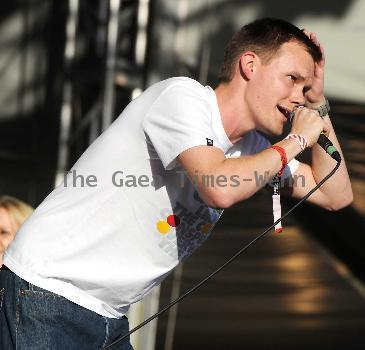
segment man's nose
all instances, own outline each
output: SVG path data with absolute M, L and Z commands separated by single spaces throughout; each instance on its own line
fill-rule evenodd
M 296 105 L 304 105 L 305 103 L 305 98 L 304 93 L 302 89 L 295 89 L 291 97 L 291 102 Z

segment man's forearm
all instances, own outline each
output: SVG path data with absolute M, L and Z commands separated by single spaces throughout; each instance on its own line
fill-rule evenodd
M 328 137 L 341 155 L 342 161 L 340 167 L 332 177 L 322 185 L 320 189 L 333 205 L 340 208 L 344 206 L 349 205 L 352 201 L 353 197 L 351 185 L 346 165 L 342 151 L 336 135 L 329 117 L 327 114 L 324 118 L 331 127 Z M 335 166 L 335 161 L 327 154 L 324 151 L 317 143 L 312 149 L 312 170 L 314 178 L 317 183 L 323 179 Z
M 266 185 L 272 178 L 281 169 L 282 165 L 280 154 L 276 150 L 270 149 L 266 149 L 259 153 L 253 155 L 236 158 L 227 158 L 213 169 L 210 173 L 213 177 L 217 179 L 221 176 L 224 178 L 229 179 L 235 176 L 240 180 L 235 182 L 234 186 L 221 186 L 215 187 L 215 196 L 221 199 L 226 199 L 222 202 L 225 203 L 224 208 L 228 207 L 238 202 L 249 198 Z M 282 147 L 285 150 L 288 162 L 294 158 L 301 150 L 297 142 L 290 140 L 281 140 L 274 145 Z M 202 192 L 207 189 L 202 187 L 200 179 L 200 188 Z

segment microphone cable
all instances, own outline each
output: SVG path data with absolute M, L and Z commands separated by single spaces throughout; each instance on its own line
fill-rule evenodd
M 131 330 L 125 334 L 119 337 L 109 345 L 102 348 L 101 350 L 106 350 L 111 348 L 115 345 L 119 343 L 128 337 L 133 333 L 144 326 L 154 319 L 161 315 L 173 306 L 181 301 L 200 287 L 208 281 L 237 258 L 252 245 L 264 236 L 268 232 L 278 223 L 288 216 L 291 213 L 300 205 L 336 172 L 342 162 L 340 157 L 336 165 L 332 171 L 324 178 L 297 203 L 263 232 L 242 248 L 230 258 L 223 264 L 214 271 L 204 278 L 194 286 L 180 296 L 162 309 L 147 319 Z

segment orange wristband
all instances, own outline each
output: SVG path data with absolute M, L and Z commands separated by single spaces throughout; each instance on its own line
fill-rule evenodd
M 280 170 L 277 175 L 280 177 L 282 175 L 283 171 L 286 166 L 288 162 L 287 163 L 287 158 L 285 149 L 279 146 L 274 145 L 269 148 L 276 150 L 278 152 L 279 152 L 281 158 L 282 166 Z

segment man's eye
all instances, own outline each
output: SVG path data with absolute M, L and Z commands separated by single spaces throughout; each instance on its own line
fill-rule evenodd
M 10 233 L 9 232 L 5 230 L 0 230 L 0 234 L 2 235 L 6 235 Z
M 298 79 L 293 75 L 288 75 L 288 76 L 291 81 L 295 81 Z

